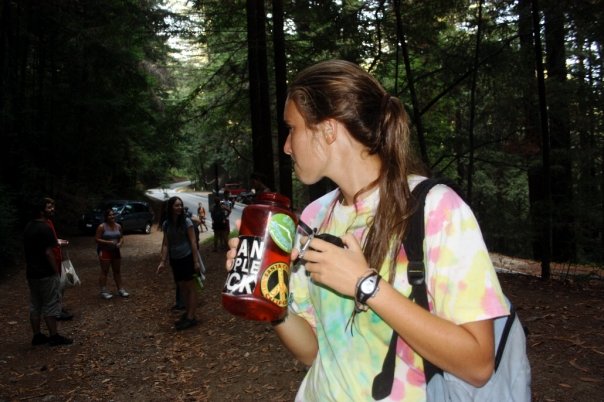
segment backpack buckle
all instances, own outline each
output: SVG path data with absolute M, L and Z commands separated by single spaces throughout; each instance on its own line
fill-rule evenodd
M 425 277 L 425 267 L 423 261 L 409 261 L 407 268 L 407 274 L 409 283 L 414 286 L 421 285 L 424 283 Z

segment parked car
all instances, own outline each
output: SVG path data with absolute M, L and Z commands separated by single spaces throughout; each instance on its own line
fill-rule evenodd
M 78 225 L 81 231 L 88 233 L 92 233 L 96 231 L 100 223 L 104 221 L 104 211 L 110 208 L 114 211 L 116 222 L 120 224 L 124 232 L 132 232 L 139 231 L 149 235 L 154 219 L 154 214 L 148 203 L 144 201 L 132 200 L 107 200 L 102 202 L 93 209 L 84 213 L 81 217 Z
M 218 195 L 223 196 L 224 192 L 227 191 L 229 192 L 231 198 L 235 198 L 241 194 L 242 193 L 247 191 L 246 189 L 242 187 L 241 183 L 226 183 L 222 189 L 221 188 Z

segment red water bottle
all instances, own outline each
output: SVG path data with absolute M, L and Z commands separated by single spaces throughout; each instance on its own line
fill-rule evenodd
M 291 210 L 290 201 L 286 196 L 276 193 L 268 192 L 258 194 L 254 203 L 244 208 L 239 233 L 239 243 L 233 266 L 226 279 L 222 294 L 222 306 L 232 314 L 255 321 L 275 321 L 283 318 L 287 312 L 290 268 L 290 256 L 293 245 L 297 223 L 297 217 Z

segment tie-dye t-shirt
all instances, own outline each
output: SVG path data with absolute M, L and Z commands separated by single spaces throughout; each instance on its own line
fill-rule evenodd
M 353 299 L 339 295 L 326 287 L 312 283 L 302 265 L 292 271 L 290 282 L 290 312 L 306 319 L 314 329 L 318 338 L 319 352 L 303 381 L 296 397 L 296 401 L 370 401 L 373 378 L 381 371 L 393 330 L 371 310 L 355 315 L 354 328 L 346 327 L 354 307 Z M 426 275 L 429 302 L 433 313 L 455 323 L 460 324 L 507 315 L 509 311 L 476 220 L 470 209 L 453 190 L 443 185 L 438 185 L 430 191 L 426 201 L 425 213 L 426 227 L 425 247 L 427 260 Z M 323 232 L 340 236 L 352 232 L 362 245 L 365 239 L 368 223 L 375 212 L 379 199 L 379 190 L 358 201 L 356 206 L 345 206 L 335 199 L 340 193 L 336 190 L 309 204 L 300 217 L 306 224 Z M 397 358 L 393 388 L 387 401 L 422 401 L 426 399 L 422 359 L 399 337 L 397 348 Z M 412 289 L 406 275 L 407 259 L 402 247 L 398 257 L 394 287 L 408 297 Z M 410 175 L 409 181 L 411 189 L 424 178 Z M 388 257 L 379 271 L 385 278 L 390 261 Z

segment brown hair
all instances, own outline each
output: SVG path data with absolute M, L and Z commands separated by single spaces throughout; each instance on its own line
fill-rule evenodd
M 328 118 L 334 119 L 343 124 L 353 137 L 367 148 L 368 154 L 377 155 L 382 160 L 381 171 L 378 178 L 356 194 L 355 199 L 361 193 L 376 185 L 379 185 L 380 199 L 376 214 L 371 223 L 363 250 L 365 256 L 370 266 L 379 269 L 384 261 L 391 245 L 401 244 L 407 227 L 407 218 L 411 215 L 410 191 L 407 179 L 408 174 L 426 174 L 425 170 L 413 153 L 408 115 L 399 99 L 389 95 L 377 80 L 357 65 L 343 60 L 328 60 L 303 69 L 290 85 L 288 91 L 288 98 L 295 103 L 307 126 L 312 129 Z M 399 248 L 395 246 L 392 250 L 392 263 L 389 275 L 389 282 L 393 280 L 395 263 Z
M 106 208 L 103 212 L 104 222 L 107 222 L 110 213 L 114 213 L 114 210 L 111 208 Z
M 35 198 L 33 206 L 32 204 L 31 212 L 33 217 L 38 218 L 43 215 L 47 205 L 55 205 L 55 200 L 49 197 L 45 196 L 46 197 Z

